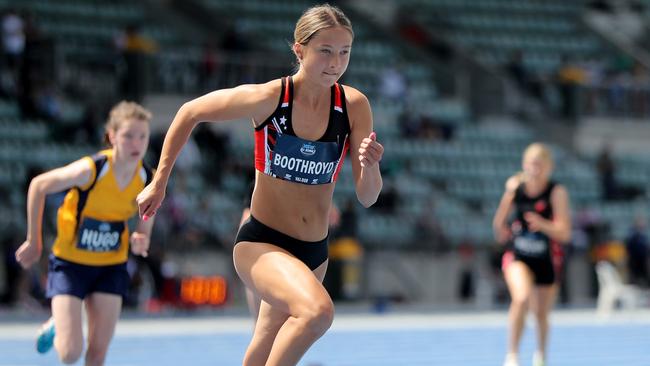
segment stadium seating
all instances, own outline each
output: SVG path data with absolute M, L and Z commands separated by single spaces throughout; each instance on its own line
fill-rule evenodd
M 413 17 L 433 33 L 466 50 L 486 65 L 497 66 L 505 64 L 516 50 L 524 51 L 524 64 L 529 68 L 543 74 L 551 73 L 560 63 L 562 54 L 579 60 L 608 53 L 604 43 L 585 29 L 581 24 L 580 15 L 583 8 L 582 2 L 570 2 L 558 0 L 541 2 L 505 0 L 473 1 L 449 1 L 409 0 L 402 3 L 405 8 L 418 10 Z

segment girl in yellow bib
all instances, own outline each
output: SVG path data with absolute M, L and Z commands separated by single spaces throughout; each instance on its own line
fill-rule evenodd
M 30 183 L 27 206 L 28 228 L 26 241 L 16 251 L 16 259 L 26 269 L 40 259 L 42 249 L 41 225 L 45 195 L 68 190 L 57 216 L 57 235 L 49 261 L 47 295 L 51 300 L 52 317 L 41 328 L 37 342 L 37 351 L 45 353 L 54 345 L 62 362 L 68 364 L 75 363 L 83 352 L 82 303 L 85 304 L 88 321 L 88 343 L 84 365 L 103 365 L 129 283 L 126 267 L 129 243 L 133 254 L 147 256 L 153 220 L 139 221 L 133 233 L 129 234 L 127 220 L 137 213 L 136 196 L 150 180 L 152 173 L 142 162 L 148 145 L 151 113 L 136 103 L 120 102 L 111 110 L 106 127 L 106 139 L 111 148 L 35 177 Z

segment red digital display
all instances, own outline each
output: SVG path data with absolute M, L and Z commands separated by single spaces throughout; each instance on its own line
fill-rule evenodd
M 200 276 L 184 277 L 181 282 L 180 295 L 181 301 L 184 303 L 194 305 L 221 305 L 225 303 L 227 292 L 227 283 L 224 277 L 218 276 L 212 276 L 208 277 Z

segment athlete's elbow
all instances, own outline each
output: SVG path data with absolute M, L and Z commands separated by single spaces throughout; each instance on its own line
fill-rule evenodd
M 31 192 L 39 194 L 43 194 L 48 193 L 47 191 L 47 187 L 48 183 L 47 180 L 43 174 L 42 174 L 33 178 L 30 183 L 29 188 L 29 192 Z
M 562 232 L 559 238 L 560 242 L 563 243 L 567 244 L 568 243 L 571 241 L 571 233 L 569 229 L 567 232 Z
M 175 120 L 182 121 L 188 123 L 192 126 L 194 126 L 200 122 L 200 115 L 198 112 L 196 105 L 194 101 L 188 101 L 181 106 L 178 111 L 176 115 Z
M 364 208 L 369 208 L 376 203 L 377 200 L 376 199 L 372 200 L 364 200 L 360 198 L 359 197 L 359 202 L 361 203 Z
M 366 208 L 368 208 L 375 204 L 377 202 L 379 194 L 373 195 L 363 194 L 359 194 L 358 192 L 357 197 L 358 201 Z
M 360 203 L 366 208 L 370 207 L 376 203 L 380 194 L 382 186 L 380 182 L 379 186 L 374 189 L 370 190 L 367 189 L 363 190 L 357 190 L 357 198 Z

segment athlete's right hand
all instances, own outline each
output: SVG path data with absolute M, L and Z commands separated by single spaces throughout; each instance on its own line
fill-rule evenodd
M 40 259 L 42 248 L 41 246 L 29 240 L 27 240 L 16 250 L 15 257 L 17 261 L 23 268 L 27 269 L 30 267 Z
M 139 210 L 139 214 L 142 219 L 146 221 L 147 220 L 154 215 L 161 205 L 165 195 L 165 184 L 161 188 L 154 182 L 152 182 L 148 185 L 137 195 L 136 200 Z

